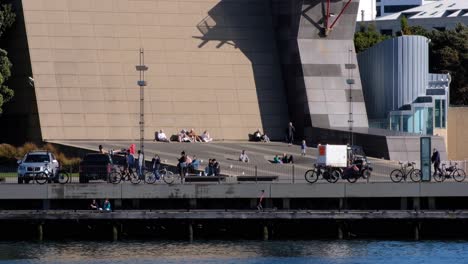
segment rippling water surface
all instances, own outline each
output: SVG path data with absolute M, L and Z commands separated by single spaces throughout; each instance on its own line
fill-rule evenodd
M 72 264 L 91 263 L 141 264 L 152 263 L 201 263 L 206 264 L 221 263 L 225 264 L 234 263 L 319 263 L 327 264 L 390 263 L 409 263 L 413 264 L 420 263 L 428 264 L 433 263 L 468 263 L 468 242 L 464 241 L 441 242 L 437 241 L 416 242 L 400 241 L 272 241 L 268 242 L 252 241 L 198 241 L 193 243 L 168 241 L 158 242 L 136 241 L 109 243 L 111 242 L 46 242 L 42 243 L 20 242 L 0 242 L 0 263 L 68 263 Z

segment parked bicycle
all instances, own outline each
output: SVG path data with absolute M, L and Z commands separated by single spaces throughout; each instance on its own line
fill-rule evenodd
M 140 182 L 141 180 L 138 175 L 136 171 L 130 168 L 126 169 L 121 166 L 117 166 L 118 170 L 115 170 L 110 173 L 109 177 L 110 182 L 117 184 L 121 182 L 122 181 L 128 180 L 133 183 L 136 184 Z
M 408 176 L 414 182 L 420 182 L 422 177 L 421 176 L 421 172 L 419 169 L 415 169 L 415 162 L 408 162 L 402 163 L 404 162 L 399 162 L 399 163 L 401 167 L 400 169 L 396 169 L 391 172 L 390 175 L 391 180 L 396 183 L 400 182 L 403 180 L 407 180 Z
M 464 181 L 466 176 L 465 171 L 457 167 L 459 165 L 456 163 L 453 165 L 450 164 L 448 167 L 443 162 L 441 170 L 439 171 L 435 171 L 433 175 L 434 180 L 437 182 L 442 182 L 446 179 L 451 178 L 453 178 L 455 181 L 460 182 Z
M 306 181 L 310 183 L 314 183 L 318 181 L 319 177 L 322 176 L 322 178 L 331 183 L 335 183 L 340 179 L 341 175 L 340 171 L 336 168 L 335 168 L 328 166 L 319 165 L 315 164 L 315 168 L 307 171 L 306 172 L 304 176 Z
M 161 169 L 157 172 L 159 172 L 159 177 L 158 179 L 154 172 L 148 171 L 148 173 L 145 173 L 145 182 L 149 184 L 154 184 L 157 180 L 162 179 L 165 183 L 170 184 L 172 184 L 178 177 L 180 180 L 180 176 L 175 176 L 173 172 L 169 170 L 167 166 L 161 166 Z
M 50 168 L 48 162 L 45 166 L 43 171 L 38 173 L 34 178 L 35 182 L 42 185 L 42 184 L 54 182 L 59 182 L 57 183 L 63 184 L 68 183 L 69 179 L 69 175 L 66 171 L 60 170 L 59 170 L 56 175 Z

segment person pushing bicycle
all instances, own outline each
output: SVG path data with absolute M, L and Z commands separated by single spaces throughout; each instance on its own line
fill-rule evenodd
M 440 159 L 440 155 L 437 149 L 435 147 L 433 150 L 433 154 L 431 158 L 432 164 L 433 162 L 434 170 L 434 174 L 439 173 L 443 174 L 440 168 L 440 164 L 441 160 Z

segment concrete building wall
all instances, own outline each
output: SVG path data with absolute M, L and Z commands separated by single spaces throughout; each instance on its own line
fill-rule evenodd
M 384 41 L 359 54 L 358 59 L 361 72 L 361 77 L 368 115 L 370 119 L 383 119 L 388 117 L 388 112 L 396 110 L 403 105 L 410 104 L 419 96 L 425 96 L 428 79 L 429 60 L 428 57 L 428 39 L 421 36 L 403 36 Z
M 468 130 L 466 129 L 468 126 L 468 119 L 466 118 L 468 115 L 468 107 L 448 107 L 447 140 L 448 159 L 452 160 L 468 160 Z
M 145 64 L 150 68 L 145 77 L 149 85 L 145 88 L 145 139 L 152 139 L 155 130 L 164 128 L 167 134 L 173 134 L 182 128 L 193 128 L 200 133 L 207 128 L 215 139 L 246 139 L 248 133 L 262 127 L 273 138 L 280 138 L 288 121 L 288 112 L 272 26 L 271 12 L 268 0 L 196 0 L 192 1 L 138 0 L 23 0 L 24 14 L 42 136 L 44 140 L 61 139 L 135 139 L 139 137 L 139 89 L 136 83 L 139 77 L 134 67 L 139 63 L 139 48 L 145 48 Z

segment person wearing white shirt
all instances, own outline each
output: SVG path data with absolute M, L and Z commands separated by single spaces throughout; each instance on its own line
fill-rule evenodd
M 242 152 L 239 157 L 239 161 L 245 162 L 249 162 L 249 158 L 245 152 L 245 150 L 242 150 Z
M 167 137 L 163 130 L 161 129 L 158 134 L 157 136 L 157 140 L 163 142 L 170 142 Z

